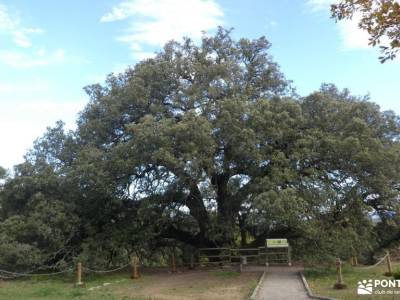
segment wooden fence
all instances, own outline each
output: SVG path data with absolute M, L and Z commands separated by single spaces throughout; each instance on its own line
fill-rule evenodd
M 266 247 L 260 247 L 256 248 L 202 248 L 198 249 L 198 265 L 215 265 L 213 264 L 221 265 L 241 264 L 258 265 L 265 265 L 266 263 L 279 264 L 290 264 L 290 254 L 289 250 L 275 249 L 277 250 L 266 249 Z

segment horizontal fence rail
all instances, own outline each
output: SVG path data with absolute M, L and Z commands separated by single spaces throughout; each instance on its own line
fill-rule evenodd
M 288 248 L 284 250 L 279 248 L 273 249 L 269 249 L 265 247 L 259 247 L 257 248 L 202 248 L 198 249 L 198 264 L 203 265 L 213 265 L 217 264 L 221 265 L 230 264 L 243 264 L 264 265 L 265 263 L 280 264 L 290 264 L 290 251 Z

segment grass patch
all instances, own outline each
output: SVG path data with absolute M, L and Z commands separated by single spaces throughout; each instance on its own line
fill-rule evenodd
M 394 278 L 385 276 L 386 266 L 382 265 L 374 268 L 366 269 L 362 267 L 353 267 L 347 264 L 344 264 L 343 269 L 343 276 L 344 282 L 347 286 L 347 289 L 337 290 L 333 288 L 333 287 L 337 280 L 335 268 L 306 268 L 304 273 L 308 283 L 313 293 L 316 295 L 331 297 L 341 300 L 351 300 L 370 299 L 383 299 L 387 300 L 400 299 L 400 295 L 357 295 L 357 284 L 359 281 L 371 279 L 392 279 Z M 399 269 L 400 264 L 394 267 Z
M 74 287 L 74 276 L 65 276 L 46 278 L 36 278 L 2 282 L 0 288 L 0 300 L 116 300 L 145 300 L 152 299 L 175 300 L 198 299 L 237 300 L 246 299 L 255 286 L 259 277 L 259 273 L 242 273 L 227 270 L 203 271 L 173 274 L 163 273 L 143 276 L 137 280 L 131 280 L 128 273 L 111 274 L 83 277 L 85 287 Z M 103 283 L 112 283 L 107 286 Z

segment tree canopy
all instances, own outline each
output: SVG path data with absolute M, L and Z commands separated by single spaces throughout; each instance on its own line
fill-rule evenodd
M 204 36 L 199 46 L 189 39 L 180 42 L 170 41 L 154 58 L 145 60 L 121 74 L 109 75 L 105 85 L 96 84 L 86 87 L 90 100 L 78 119 L 78 129 L 66 133 L 61 122 L 47 131 L 27 154 L 24 163 L 15 167 L 15 175 L 7 179 L 0 193 L 0 264 L 17 265 L 62 263 L 78 256 L 98 264 L 113 263 L 123 260 L 134 252 L 150 261 L 157 259 L 164 248 L 178 247 L 183 253 L 187 247 L 247 246 L 262 246 L 267 237 L 287 237 L 295 247 L 296 255 L 350 255 L 392 243 L 400 237 L 398 214 L 399 179 L 400 169 L 399 118 L 392 112 L 383 112 L 365 97 L 353 97 L 348 90 L 341 90 L 330 84 L 323 84 L 320 90 L 306 97 L 298 97 L 268 52 L 270 45 L 266 38 L 233 40 L 230 31 L 220 28 L 214 36 Z M 392 234 L 380 234 L 389 228 Z

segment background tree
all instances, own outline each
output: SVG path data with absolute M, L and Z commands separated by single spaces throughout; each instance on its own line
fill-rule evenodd
M 332 15 L 336 20 L 349 19 L 353 18 L 356 14 L 360 14 L 361 17 L 358 24 L 360 28 L 367 31 L 370 35 L 369 44 L 373 46 L 384 44 L 380 46 L 382 55 L 379 58 L 382 63 L 390 59 L 394 59 L 399 51 L 400 47 L 400 2 L 396 0 L 344 0 L 331 6 Z
M 26 162 L 14 168 L 16 175 L 5 183 L 0 195 L 0 265 L 9 270 L 30 270 L 62 265 L 78 254 L 72 245 L 79 223 L 79 219 L 74 209 L 74 203 L 69 201 L 67 185 L 62 180 L 51 168 L 30 164 Z
M 6 177 L 7 171 L 3 168 L 0 166 L 0 179 L 4 179 Z

